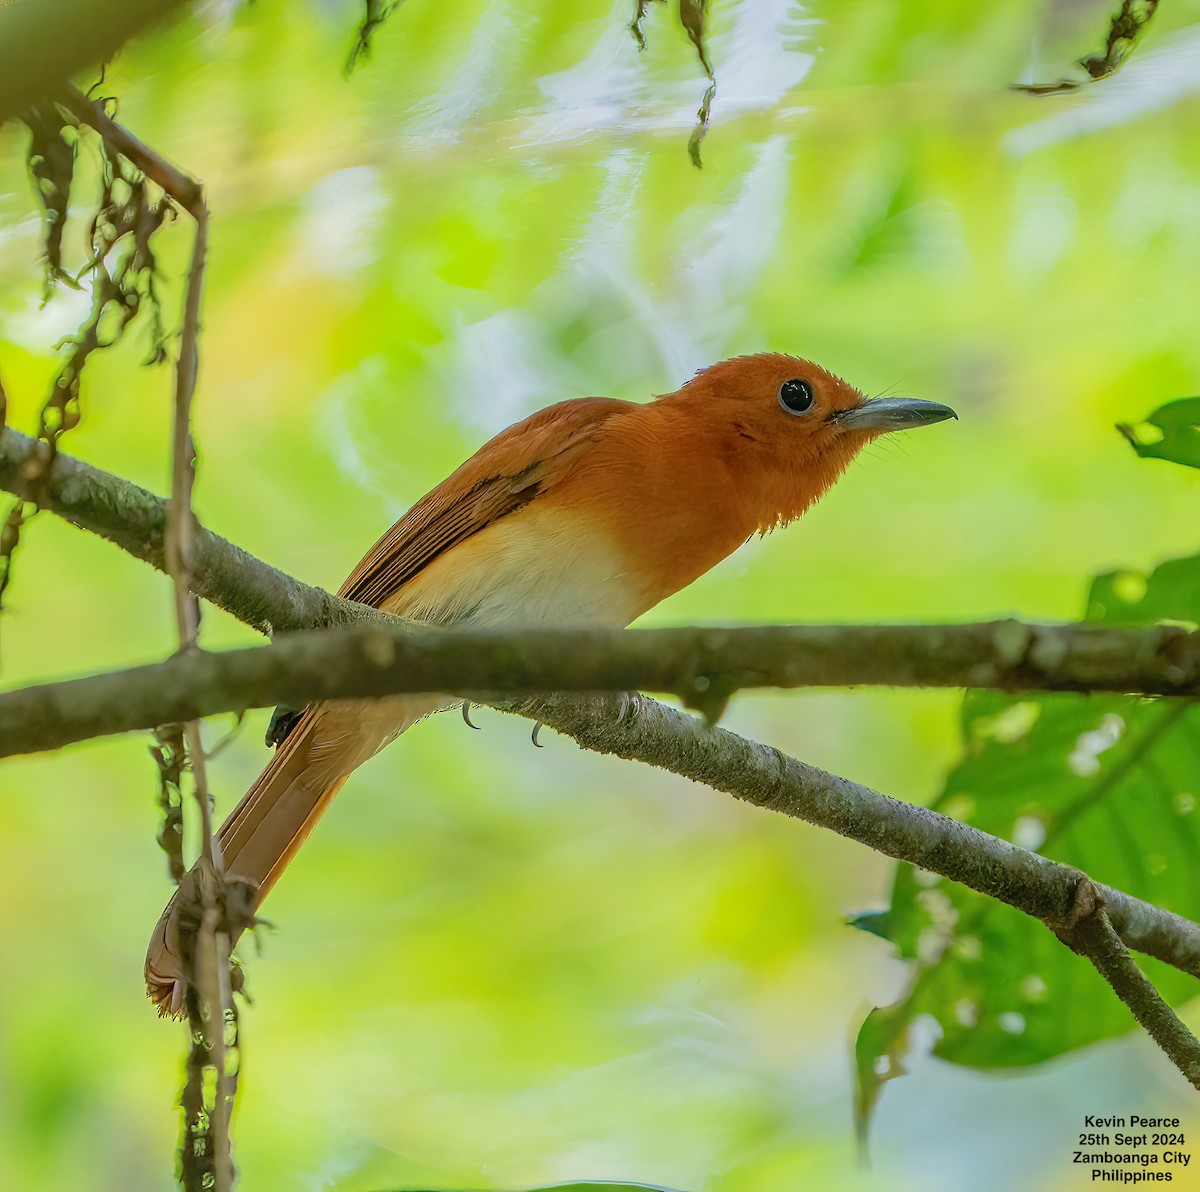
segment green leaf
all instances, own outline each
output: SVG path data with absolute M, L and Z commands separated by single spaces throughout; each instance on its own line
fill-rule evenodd
M 1094 581 L 1088 597 L 1086 619 L 1125 625 L 1143 625 L 1170 620 L 1194 627 L 1200 620 L 1200 556 L 1192 556 L 1163 562 L 1149 577 L 1135 571 L 1121 571 L 1100 575 Z
M 969 692 L 964 701 L 962 719 L 964 754 L 933 806 L 945 814 L 1080 868 L 1098 880 L 1193 919 L 1200 916 L 1200 835 L 1196 809 L 1200 788 L 1200 705 L 1195 702 L 1058 695 L 1014 697 L 992 692 Z M 884 1080 L 898 1074 L 912 1023 L 919 1015 L 931 1015 L 941 1034 L 933 1050 L 941 1059 L 979 1069 L 1011 1068 L 1040 1062 L 1133 1028 L 1133 1019 L 1087 961 L 1069 951 L 1044 926 L 1008 906 L 909 865 L 898 867 L 886 930 L 901 955 L 916 962 L 913 984 L 901 1002 L 867 1016 L 856 1043 L 860 1136 L 864 1134 Z M 1149 576 L 1123 571 L 1097 577 L 1088 599 L 1091 620 L 1137 624 L 1169 619 L 1191 625 L 1200 621 L 1200 556 L 1166 562 Z M 1178 1003 L 1196 995 L 1195 979 L 1147 958 L 1138 958 L 1168 1001 Z
M 915 1008 L 924 974 L 918 974 L 905 1000 L 893 1006 L 875 1008 L 868 1014 L 859 1031 L 855 1045 L 856 1091 L 854 1112 L 855 1130 L 861 1158 L 866 1158 L 869 1124 L 885 1081 L 907 1074 L 902 1058 L 909 1049 L 909 1030 L 916 1016 Z
M 857 929 L 885 939 L 890 939 L 890 911 L 878 911 L 860 912 L 849 915 L 846 919 L 846 924 Z
M 1129 441 L 1138 455 L 1144 458 L 1158 458 L 1200 469 L 1200 397 L 1191 397 L 1173 401 L 1158 408 L 1144 422 L 1137 425 L 1118 424 L 1117 428 Z

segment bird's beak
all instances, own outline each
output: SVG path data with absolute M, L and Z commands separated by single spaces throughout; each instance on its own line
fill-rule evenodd
M 877 431 L 882 433 L 909 429 L 932 424 L 949 419 L 957 419 L 957 414 L 948 406 L 934 402 L 911 398 L 885 398 L 866 402 L 861 406 L 836 412 L 832 420 L 843 429 Z

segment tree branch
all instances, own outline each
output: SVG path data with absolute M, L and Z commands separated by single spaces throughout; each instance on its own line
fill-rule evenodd
M 131 555 L 165 572 L 166 502 L 134 484 L 59 453 L 43 479 L 36 465 L 48 455 L 47 445 L 7 427 L 0 431 L 0 489 L 39 503 L 67 521 L 111 541 Z M 302 583 L 251 556 L 238 547 L 197 525 L 194 543 L 192 591 L 264 634 L 359 622 L 394 623 L 394 618 L 353 602 L 339 600 L 323 590 Z
M 58 101 L 80 121 L 86 124 L 102 136 L 112 150 L 120 154 L 158 186 L 183 210 L 192 216 L 201 239 L 202 251 L 199 258 L 202 264 L 206 247 L 208 214 L 200 182 L 153 150 L 127 128 L 110 117 L 103 103 L 89 99 L 73 86 L 67 86 Z M 194 312 L 198 319 L 198 305 Z
M 1193 1086 L 1200 1091 L 1200 1043 L 1182 1022 L 1133 960 L 1112 923 L 1106 909 L 1104 891 L 1088 879 L 1077 885 L 1072 923 L 1058 929 L 1057 933 L 1064 943 L 1089 959 L 1141 1024 Z
M 1200 635 L 1175 629 L 1121 630 L 1098 625 L 1037 626 L 1006 622 L 945 626 L 823 626 L 602 630 L 474 631 L 427 629 L 390 617 L 389 623 L 280 635 L 269 645 L 224 652 L 190 651 L 159 663 L 0 693 L 0 757 L 55 749 L 83 739 L 277 704 L 297 708 L 317 700 L 445 691 L 487 703 L 487 693 L 649 690 L 670 693 L 715 720 L 734 690 L 872 684 L 1078 691 L 1104 690 L 1196 694 Z
M 555 728 L 583 747 L 660 767 L 765 808 L 805 820 L 955 881 L 1036 917 L 1060 934 L 1078 924 L 1078 892 L 1087 875 L 922 807 L 905 804 L 645 698 L 554 696 L 492 703 Z M 264 631 L 370 621 L 370 628 L 336 634 L 300 635 L 267 648 L 217 655 L 200 653 L 139 671 L 137 678 L 104 676 L 10 694 L 0 706 L 0 730 L 13 745 L 13 715 L 26 704 L 35 730 L 65 697 L 82 717 L 77 694 L 89 683 L 93 709 L 125 703 L 136 688 L 147 703 L 140 716 L 160 719 L 169 700 L 207 700 L 228 681 L 233 667 L 241 683 L 262 682 L 258 697 L 286 691 L 285 702 L 302 703 L 317 691 L 333 645 L 360 655 L 344 671 L 387 676 L 390 690 L 401 690 L 401 675 L 425 667 L 415 689 L 446 690 L 457 677 L 465 690 L 487 690 L 498 672 L 511 690 L 522 676 L 544 682 L 555 659 L 545 656 L 553 635 L 495 636 L 486 657 L 465 648 L 462 634 L 416 634 L 403 622 L 300 583 L 196 526 L 196 592 Z M 972 681 L 1025 675 L 1024 667 L 1109 658 L 1114 642 L 1129 649 L 1128 663 L 1145 669 L 1150 659 L 1185 693 L 1195 688 L 1195 637 L 1182 631 L 1113 631 L 1119 636 L 1095 638 L 1091 627 L 1035 627 L 1002 622 L 999 626 L 925 627 L 924 653 L 909 651 L 901 683 L 936 673 L 936 655 L 949 655 L 959 669 L 970 661 L 954 651 L 971 639 L 990 648 Z M 129 483 L 60 455 L 42 491 L 45 506 L 163 569 L 163 502 Z M 1112 926 L 1126 945 L 1200 977 L 1200 925 L 1110 888 L 1096 885 Z M 647 632 L 602 635 L 571 633 L 572 642 L 618 648 L 607 678 L 627 688 L 644 683 L 647 672 L 631 669 L 620 644 L 668 640 L 673 632 L 691 648 L 690 697 L 722 703 L 729 692 L 696 642 L 732 641 L 732 630 Z M 806 663 L 803 649 L 787 662 L 797 682 L 807 664 L 834 682 L 829 662 L 857 657 L 860 669 L 879 665 L 872 651 L 846 651 L 846 642 L 873 633 L 912 642 L 912 628 L 828 629 L 775 631 L 809 637 L 812 647 L 841 640 L 842 651 Z M 22 492 L 21 462 L 33 442 L 9 430 L 0 433 L 0 487 Z M 779 640 L 759 637 L 758 675 L 779 668 Z M 187 696 L 154 685 L 187 666 L 189 684 Z M 555 685 L 578 685 L 580 660 L 571 659 L 575 679 L 555 671 Z M 744 658 L 727 658 L 747 683 L 753 678 Z M 670 691 L 682 685 L 678 669 L 659 686 Z M 542 637 L 543 657 L 534 659 L 524 651 Z M 426 655 L 445 649 L 436 671 Z M 1071 640 L 1087 645 L 1082 651 L 1062 648 Z M 271 670 L 280 657 L 288 660 L 281 673 Z M 653 649 L 636 664 L 659 656 Z
M 653 700 L 638 699 L 632 707 L 621 696 L 575 697 L 557 695 L 496 704 L 502 709 L 536 719 L 576 741 L 583 748 L 655 766 L 729 794 L 748 803 L 826 828 L 883 854 L 939 874 L 1025 912 L 1056 930 L 1075 921 L 1076 887 L 1088 878 L 1079 871 L 926 808 L 904 803 L 717 727 L 712 727 Z M 1200 925 L 1108 887 L 1097 884 L 1114 927 L 1128 946 L 1200 978 Z
M 313 637 L 276 642 L 275 653 L 247 650 L 136 669 L 129 708 L 81 708 L 82 686 L 32 689 L 25 707 L 14 692 L 4 697 L 3 741 L 16 740 L 8 718 L 23 716 L 30 749 L 51 748 L 83 737 L 278 702 L 427 690 L 426 681 L 464 691 L 493 691 L 499 674 L 507 691 L 647 688 L 675 693 L 694 706 L 715 711 L 734 689 L 758 687 L 883 685 L 992 688 L 1009 691 L 1109 691 L 1129 694 L 1200 696 L 1200 634 L 1169 625 L 1136 630 L 1097 625 L 1036 625 L 1014 621 L 934 626 L 786 627 L 625 632 L 572 632 L 570 658 L 563 657 L 563 636 L 550 633 L 505 634 L 421 633 L 396 617 L 295 580 L 196 524 L 194 530 L 192 591 L 267 635 L 334 626 L 361 626 L 363 632 L 322 641 Z M 165 570 L 166 503 L 130 482 L 60 453 L 36 487 L 27 475 L 46 446 L 12 429 L 0 429 L 0 487 L 107 539 L 161 571 Z M 52 726 L 38 727 L 34 703 L 63 718 L 63 734 L 77 713 L 80 736 L 52 736 Z M 74 683 L 111 684 L 111 675 Z

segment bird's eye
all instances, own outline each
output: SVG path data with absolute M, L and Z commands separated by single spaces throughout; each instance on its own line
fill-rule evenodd
M 802 414 L 808 411 L 813 405 L 814 397 L 811 385 L 807 381 L 800 379 L 790 379 L 782 383 L 779 390 L 779 403 L 787 412 L 795 414 Z

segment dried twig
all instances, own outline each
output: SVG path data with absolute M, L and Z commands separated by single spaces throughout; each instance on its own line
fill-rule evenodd
M 716 93 L 716 77 L 708 54 L 706 42 L 706 24 L 708 12 L 708 0 L 679 0 L 679 19 L 691 40 L 708 81 L 700 106 L 697 111 L 697 121 L 688 143 L 689 158 L 696 168 L 702 168 L 701 144 L 708 130 L 712 106 Z
M 75 87 L 69 87 L 64 94 L 62 104 L 73 116 L 96 131 L 114 151 L 124 157 L 168 195 L 177 206 L 191 215 L 198 225 L 207 222 L 207 216 L 201 184 L 147 145 L 109 115 L 103 102 L 88 98 Z
M 224 866 L 213 828 L 200 721 L 192 719 L 183 726 L 201 827 L 200 853 L 203 875 L 198 884 L 201 908 L 200 927 L 192 939 L 194 979 L 187 1006 L 194 1050 L 201 1045 L 217 1075 L 214 1099 L 208 1122 L 209 1145 L 191 1149 L 192 1170 L 184 1156 L 185 1187 L 213 1187 L 218 1192 L 228 1192 L 233 1182 L 228 1123 L 233 1100 L 226 1060 L 225 1023 L 233 1011 L 232 998 L 227 998 L 230 942 L 223 924 Z M 206 254 L 208 221 L 201 191 L 197 188 L 192 202 L 196 228 L 192 262 L 189 270 L 176 376 L 173 431 L 172 495 L 168 515 L 166 545 L 167 568 L 173 579 L 177 627 L 181 654 L 186 656 L 197 649 L 199 603 L 191 590 L 194 529 L 191 501 L 194 478 L 195 451 L 191 433 L 191 409 L 197 374 L 200 307 Z M 202 1087 L 184 1094 L 187 1103 L 208 1103 Z M 188 1067 L 189 1080 L 203 1080 L 204 1065 L 193 1062 Z
M 634 15 L 630 24 L 629 29 L 640 51 L 644 51 L 647 47 L 647 43 L 644 28 L 644 23 L 650 3 L 656 2 L 662 3 L 666 0 L 634 0 Z
M 160 779 L 159 805 L 162 816 L 158 842 L 168 858 L 168 871 L 177 886 L 186 872 L 183 856 L 183 825 L 182 790 L 185 749 L 182 724 L 177 723 L 154 725 L 156 744 L 149 750 L 158 767 Z
M 192 1182 L 185 1179 L 185 1187 L 212 1187 L 218 1192 L 228 1192 L 234 1183 L 229 1131 L 233 1092 L 226 1054 L 226 1024 L 236 1013 L 229 990 L 229 934 L 223 923 L 224 893 L 224 865 L 214 832 L 200 721 L 191 719 L 184 726 L 196 803 L 199 811 L 201 868 L 206 872 L 199 884 L 201 915 L 199 929 L 192 940 L 194 981 L 187 1005 L 194 1049 L 202 1045 L 217 1078 L 209 1123 L 210 1143 L 196 1158 L 211 1162 L 211 1184 L 204 1163 L 197 1163 Z M 195 220 L 195 239 L 188 279 L 176 372 L 172 445 L 172 496 L 168 515 L 166 545 L 167 566 L 174 583 L 175 608 L 181 655 L 192 654 L 198 647 L 199 605 L 193 591 L 194 522 L 191 503 L 195 472 L 195 451 L 191 431 L 191 408 L 197 377 L 200 312 L 207 247 L 208 219 L 201 188 L 195 184 L 188 194 L 189 209 Z M 203 1079 L 203 1065 L 189 1063 L 189 1080 Z M 198 1094 L 208 1108 L 203 1087 Z M 196 1090 L 184 1099 L 196 1100 Z
M 1078 60 L 1078 64 L 1087 72 L 1089 78 L 1084 80 L 1062 79 L 1054 83 L 1038 84 L 1013 84 L 1010 89 L 1039 96 L 1057 94 L 1073 91 L 1089 83 L 1110 77 L 1120 68 L 1157 9 L 1159 0 L 1124 0 L 1119 11 L 1112 17 L 1103 53 L 1088 55 Z
M 200 721 L 187 720 L 180 733 L 186 748 L 186 761 L 179 760 L 177 742 L 168 759 L 176 780 L 181 768 L 189 768 L 200 822 L 200 877 L 195 891 L 199 900 L 197 929 L 186 936 L 190 954 L 184 960 L 192 975 L 188 1012 L 192 1044 L 183 1096 L 184 1120 L 180 1156 L 184 1188 L 229 1192 L 234 1182 L 228 1129 L 234 1089 L 226 1052 L 227 1025 L 236 1032 L 236 1013 L 230 990 L 230 941 L 225 919 L 225 885 L 222 859 L 214 834 Z M 195 520 L 191 509 L 196 457 L 191 431 L 191 411 L 197 379 L 201 305 L 207 253 L 208 215 L 201 184 L 169 162 L 109 116 L 103 105 L 69 88 L 63 107 L 100 135 L 110 161 L 127 161 L 193 218 L 195 229 L 192 257 L 188 272 L 175 373 L 172 443 L 172 494 L 165 517 L 164 564 L 173 581 L 175 614 L 181 657 L 189 656 L 198 649 L 199 603 L 193 592 L 195 565 Z M 159 838 L 167 843 L 174 873 L 177 867 L 172 836 L 175 818 L 166 766 L 162 760 L 165 821 Z M 211 1105 L 204 1074 L 210 1065 L 216 1075 Z M 156 223 L 141 238 L 147 246 Z
M 144 308 L 150 308 L 152 344 L 147 363 L 156 363 L 165 356 L 156 282 L 156 257 L 151 241 L 157 231 L 175 212 L 170 202 L 152 189 L 137 160 L 152 165 L 150 152 L 107 117 L 101 108 L 70 88 L 64 104 L 43 101 L 24 116 L 31 133 L 27 160 L 44 213 L 45 292 L 48 298 L 58 283 L 80 290 L 79 279 L 89 275 L 92 299 L 88 316 L 76 333 L 63 340 L 63 361 L 40 413 L 38 436 L 47 450 L 30 449 L 21 464 L 27 493 L 11 507 L 0 530 L 0 602 L 11 579 L 14 554 L 22 532 L 41 504 L 40 496 L 59 448 L 61 436 L 75 427 L 81 419 L 81 385 L 84 368 L 93 353 L 116 342 Z M 99 133 L 101 190 L 86 236 L 88 256 L 74 278 L 63 266 L 61 247 L 80 142 L 77 122 Z M 164 184 L 176 184 L 168 166 Z

